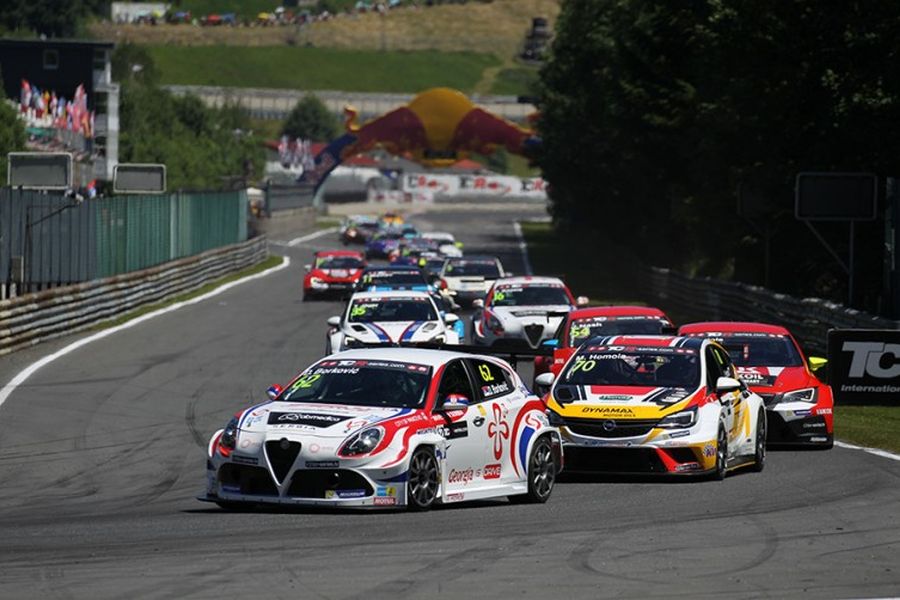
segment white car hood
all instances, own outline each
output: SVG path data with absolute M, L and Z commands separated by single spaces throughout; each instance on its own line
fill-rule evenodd
M 345 323 L 342 329 L 343 335 L 352 337 L 365 343 L 393 343 L 426 341 L 445 331 L 442 321 L 405 321 L 398 322 Z
M 497 306 L 491 306 L 490 311 L 503 321 L 512 320 L 518 321 L 523 324 L 541 323 L 554 322 L 554 329 L 564 317 L 564 313 L 570 312 L 573 308 L 568 305 L 549 305 L 545 306 L 515 306 L 511 307 Z
M 257 407 L 245 414 L 239 426 L 241 430 L 257 433 L 266 433 L 267 437 L 288 436 L 292 437 L 305 436 L 344 438 L 375 423 L 409 412 L 409 409 L 397 408 L 367 407 L 332 404 L 301 403 L 274 401 Z

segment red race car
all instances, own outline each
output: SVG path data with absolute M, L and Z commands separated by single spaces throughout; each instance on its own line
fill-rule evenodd
M 553 348 L 553 356 L 539 356 L 534 359 L 534 377 L 546 372 L 551 372 L 557 375 L 569 358 L 583 342 L 597 336 L 640 335 L 672 335 L 675 331 L 674 325 L 664 312 L 657 308 L 638 306 L 605 306 L 573 310 L 560 325 L 553 338 L 547 340 L 541 345 Z
M 361 252 L 342 250 L 320 252 L 315 253 L 313 265 L 305 265 L 307 271 L 303 284 L 304 290 L 303 301 L 328 296 L 349 296 L 353 291 L 364 269 L 367 265 Z
M 729 353 L 740 377 L 752 390 L 763 398 L 767 411 L 768 430 L 767 439 L 770 444 L 805 445 L 829 448 L 833 447 L 833 398 L 831 388 L 813 374 L 827 362 L 824 358 L 814 357 L 806 358 L 794 337 L 784 327 L 759 323 L 733 322 L 706 322 L 684 325 L 679 330 L 679 335 L 711 338 L 720 342 Z

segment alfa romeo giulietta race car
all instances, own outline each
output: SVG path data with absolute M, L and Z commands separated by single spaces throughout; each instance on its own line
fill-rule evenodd
M 736 367 L 739 378 L 763 399 L 767 410 L 768 430 L 767 438 L 770 445 L 799 445 L 826 448 L 833 447 L 833 399 L 831 387 L 816 377 L 812 369 L 825 365 L 825 358 L 806 358 L 797 342 L 786 328 L 780 326 L 758 323 L 734 322 L 708 322 L 683 325 L 678 332 L 682 335 L 715 339 L 728 351 Z
M 453 326 L 459 320 L 454 313 L 440 313 L 430 293 L 411 291 L 387 291 L 383 292 L 358 292 L 351 297 L 343 315 L 328 318 L 329 329 L 326 344 L 326 354 L 366 345 L 389 344 L 412 344 L 426 342 L 455 345 L 460 343 L 459 335 Z
M 473 319 L 472 336 L 473 344 L 485 346 L 506 346 L 536 349 L 544 340 L 553 336 L 563 319 L 578 305 L 588 303 L 586 298 L 575 299 L 564 283 L 559 278 L 524 276 L 499 279 L 493 284 L 484 301 L 476 301 L 473 305 L 476 309 Z
M 651 336 L 617 337 L 594 338 L 582 345 L 564 367 L 556 381 L 552 373 L 545 373 L 537 378 L 540 385 L 553 385 L 546 399 L 550 424 L 559 426 L 563 436 L 568 467 L 576 470 L 676 474 L 709 474 L 722 479 L 728 471 L 746 465 L 762 471 L 766 456 L 766 414 L 761 398 L 736 378 L 736 372 L 726 350 L 717 343 L 701 338 Z
M 283 389 L 273 385 L 269 401 L 238 411 L 225 427 L 212 436 L 208 448 L 206 500 L 231 508 L 257 504 L 290 504 L 353 507 L 403 507 L 424 510 L 435 504 L 508 496 L 512 501 L 546 502 L 563 463 L 558 429 L 549 425 L 541 400 L 529 392 L 511 366 L 497 358 L 435 350 L 400 348 L 354 350 L 324 358 L 308 368 Z

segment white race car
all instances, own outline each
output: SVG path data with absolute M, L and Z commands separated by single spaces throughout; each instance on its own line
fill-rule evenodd
M 463 258 L 450 258 L 444 264 L 440 272 L 438 286 L 442 293 L 449 296 L 458 304 L 469 304 L 474 301 L 484 299 L 486 294 L 497 279 L 508 276 L 498 258 L 487 256 L 470 256 Z
M 426 232 L 419 234 L 422 238 L 435 241 L 439 243 L 438 251 L 443 255 L 447 257 L 459 257 L 463 256 L 462 247 L 462 243 L 456 242 L 454 235 L 448 232 Z
M 560 427 L 564 441 L 568 467 L 575 470 L 653 473 L 672 475 L 712 475 L 720 479 L 730 470 L 749 465 L 759 472 L 764 467 L 766 455 L 766 411 L 762 399 L 737 378 L 735 368 L 725 348 L 712 340 L 694 337 L 638 336 L 595 337 L 584 343 L 568 361 L 555 381 L 553 373 L 545 373 L 535 378 L 538 387 L 552 386 L 546 400 L 550 423 Z
M 586 298 L 575 299 L 564 283 L 559 278 L 526 276 L 498 279 L 494 284 L 483 301 L 479 300 L 472 305 L 477 309 L 473 316 L 472 338 L 475 345 L 490 346 L 521 346 L 534 349 L 543 341 L 552 337 L 569 312 L 577 306 L 588 303 Z
M 351 298 L 342 316 L 335 316 L 328 319 L 329 329 L 326 342 L 326 355 L 349 348 L 381 344 L 409 344 L 429 342 L 455 345 L 460 343 L 459 336 L 452 325 L 458 321 L 456 314 L 440 312 L 428 292 L 408 291 L 382 291 L 378 292 L 357 292 Z
M 305 370 L 284 389 L 274 385 L 269 391 L 271 400 L 239 411 L 208 443 L 206 495 L 199 498 L 229 509 L 256 504 L 280 504 L 427 509 L 434 504 L 508 496 L 510 500 L 541 503 L 548 499 L 562 464 L 561 443 L 558 430 L 548 424 L 543 403 L 527 389 L 509 364 L 492 357 L 410 348 L 381 348 L 349 351 L 324 358 Z

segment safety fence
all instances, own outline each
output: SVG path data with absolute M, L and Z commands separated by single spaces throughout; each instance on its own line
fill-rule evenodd
M 734 320 L 765 322 L 786 326 L 800 340 L 806 350 L 825 355 L 828 330 L 834 328 L 871 329 L 900 329 L 900 322 L 872 315 L 817 298 L 797 298 L 752 285 L 709 278 L 694 278 L 663 268 L 653 267 L 648 269 L 642 282 L 648 294 L 660 307 L 679 315 L 683 319 L 696 321 Z
M 306 184 L 290 184 L 286 185 L 270 184 L 265 187 L 265 211 L 268 217 L 274 212 L 312 207 L 313 205 L 315 191 L 312 185 Z
M 44 291 L 0 301 L 0 355 L 4 355 L 42 342 L 93 327 L 99 323 L 125 314 L 141 306 L 159 301 L 171 296 L 192 291 L 215 279 L 261 262 L 268 254 L 266 237 L 258 237 L 251 240 L 227 246 L 138 271 Z
M 66 195 L 5 188 L 0 191 L 0 299 L 120 274 L 142 269 L 247 239 L 247 200 L 245 191 L 185 193 L 159 195 L 106 197 L 81 201 Z

